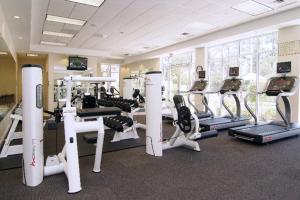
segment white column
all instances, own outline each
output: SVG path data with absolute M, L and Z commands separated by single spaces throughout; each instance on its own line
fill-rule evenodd
M 195 49 L 195 66 L 203 66 L 203 69 L 207 71 L 205 52 L 205 48 L 203 47 Z M 204 110 L 204 105 L 202 103 L 202 99 L 200 95 L 194 95 L 195 105 L 198 109 L 200 111 Z M 195 80 L 199 80 L 198 75 L 197 73 L 192 73 L 195 74 Z M 208 75 L 206 72 L 206 76 Z
M 147 97 L 146 104 L 146 153 L 156 156 L 162 156 L 162 96 L 161 92 L 162 80 L 162 73 L 159 71 L 154 71 L 152 72 L 147 72 L 145 77 L 146 91 L 146 99 Z
M 300 68 L 300 26 L 293 26 L 289 27 L 286 27 L 279 30 L 278 35 L 278 43 L 279 47 L 278 62 L 291 61 L 292 67 L 292 72 L 289 74 L 299 77 L 300 73 L 299 66 Z M 299 89 L 298 87 L 296 94 L 290 98 L 292 114 L 291 117 L 292 122 L 298 122 L 298 124 L 300 120 L 299 103 Z M 294 47 L 292 48 L 282 48 L 285 46 Z
M 23 183 L 27 186 L 33 187 L 39 185 L 43 180 L 44 157 L 43 152 L 43 116 L 42 93 L 42 67 L 38 65 L 22 65 L 22 109 L 23 119 L 22 123 L 23 141 Z

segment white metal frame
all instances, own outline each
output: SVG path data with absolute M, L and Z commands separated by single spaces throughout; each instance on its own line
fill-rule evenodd
M 162 98 L 161 89 L 162 73 L 147 73 L 146 76 L 146 95 L 148 99 L 151 99 L 151 101 L 146 101 L 146 107 L 152 109 L 148 109 L 146 113 L 146 153 L 155 156 L 163 156 L 163 150 L 169 149 L 177 147 L 182 146 L 189 148 L 196 151 L 200 151 L 200 147 L 199 143 L 193 140 L 201 138 L 201 133 L 198 132 L 199 128 L 199 121 L 196 115 L 192 114 L 193 118 L 195 119 L 195 123 L 192 128 L 192 130 L 195 129 L 195 133 L 191 133 L 185 134 L 181 131 L 178 125 L 176 123 L 176 130 L 172 137 L 169 140 L 163 141 L 162 134 Z M 172 109 L 173 117 L 175 121 L 177 118 L 177 114 L 175 110 L 176 109 Z
M 65 145 L 62 150 L 58 155 L 48 157 L 44 167 L 43 154 L 43 132 L 42 125 L 38 122 L 42 122 L 42 106 L 38 106 L 38 102 L 41 102 L 41 93 L 38 93 L 37 87 L 42 85 L 42 69 L 38 66 L 29 66 L 22 68 L 23 90 L 23 112 L 27 111 L 26 121 L 23 122 L 23 129 L 24 133 L 23 144 L 24 149 L 23 158 L 23 181 L 25 185 L 33 187 L 39 185 L 43 180 L 43 176 L 47 176 L 64 172 L 68 178 L 69 193 L 75 193 L 81 191 L 81 186 L 79 164 L 77 141 L 77 134 L 84 132 L 97 131 L 98 134 L 93 171 L 96 172 L 100 172 L 104 135 L 104 130 L 103 119 L 100 115 L 96 121 L 84 122 L 76 121 L 76 107 L 72 107 L 71 102 L 71 87 L 73 81 L 92 82 L 111 82 L 116 80 L 108 77 L 77 77 L 69 76 L 64 78 L 67 84 L 66 106 L 63 110 L 65 137 Z
M 5 140 L 5 141 L 1 150 L 0 157 L 0 158 L 4 158 L 10 155 L 22 154 L 23 152 L 23 146 L 22 144 L 16 145 L 11 145 L 11 142 L 16 139 L 22 139 L 23 137 L 22 131 L 16 132 L 16 129 L 20 121 L 22 121 L 22 114 L 20 113 L 13 113 L 15 114 L 11 114 L 10 117 L 12 120 L 13 121 L 10 128 Z

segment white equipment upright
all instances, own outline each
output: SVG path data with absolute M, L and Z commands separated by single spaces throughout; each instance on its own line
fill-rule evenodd
M 43 116 L 42 93 L 42 70 L 41 66 L 37 65 L 32 65 L 28 64 L 22 66 L 22 101 L 23 121 L 22 125 L 23 137 L 23 183 L 28 186 L 32 186 L 33 187 L 39 185 L 43 181 L 44 165 L 43 142 Z
M 73 81 L 90 82 L 109 82 L 116 81 L 112 78 L 108 77 L 74 77 L 70 76 L 64 78 L 67 84 L 67 89 L 66 106 L 63 110 L 65 134 L 65 145 L 61 153 L 56 156 L 47 157 L 46 166 L 44 166 L 43 151 L 43 122 L 42 91 L 42 71 L 41 66 L 35 65 L 24 65 L 22 69 L 23 87 L 23 130 L 24 136 L 23 141 L 23 181 L 26 186 L 37 186 L 43 181 L 43 177 L 64 172 L 67 176 L 69 188 L 68 193 L 74 193 L 79 192 L 81 188 L 78 153 L 77 142 L 77 133 L 94 131 L 98 131 L 94 165 L 93 172 L 100 172 L 101 161 L 104 135 L 104 130 L 103 119 L 100 115 L 97 121 L 80 122 L 76 121 L 76 107 L 71 107 L 71 89 Z
M 123 81 L 124 84 L 123 89 L 123 98 L 126 99 L 133 99 L 133 96 L 132 95 L 134 91 L 134 81 L 136 81 L 136 79 L 132 77 L 127 77 L 129 78 L 124 78 Z
M 161 91 L 162 79 L 162 73 L 159 71 L 155 71 L 151 72 L 147 72 L 145 77 L 146 91 L 146 95 L 147 99 L 146 104 L 146 153 L 156 156 L 162 156 L 162 149 L 163 151 L 162 142 L 162 95 Z

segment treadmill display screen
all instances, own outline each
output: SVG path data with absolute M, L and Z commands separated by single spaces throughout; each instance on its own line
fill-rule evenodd
M 240 76 L 239 75 L 239 67 L 230 67 L 229 70 L 229 76 L 234 77 Z
M 288 62 L 281 62 L 277 63 L 277 73 L 290 73 L 291 71 L 291 63 L 290 61 Z
M 201 91 L 205 90 L 205 89 L 207 86 L 207 81 L 201 80 L 197 81 L 195 81 L 192 86 L 190 90 L 191 91 Z
M 206 72 L 204 71 L 199 71 L 198 74 L 199 79 L 205 79 L 206 75 Z
M 267 92 L 266 90 L 267 95 L 272 96 L 276 96 L 281 93 L 284 92 L 290 92 L 294 87 L 296 81 L 296 77 L 275 77 L 271 79 L 267 88 Z
M 223 94 L 230 91 L 238 91 L 240 89 L 241 85 L 242 84 L 241 79 L 226 79 L 224 82 L 224 83 L 220 91 L 221 94 Z

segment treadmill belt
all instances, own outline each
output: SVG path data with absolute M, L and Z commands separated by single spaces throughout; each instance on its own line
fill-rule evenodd
M 232 120 L 228 118 L 213 118 L 215 119 L 211 119 L 200 121 L 199 125 L 200 124 L 201 125 L 205 125 L 218 124 L 232 122 Z
M 263 136 L 265 135 L 269 135 L 276 132 L 280 132 L 287 129 L 287 128 L 282 126 L 271 124 L 264 124 L 266 125 L 253 126 L 251 127 L 238 130 L 238 132 L 244 133 L 247 134 L 259 135 Z

